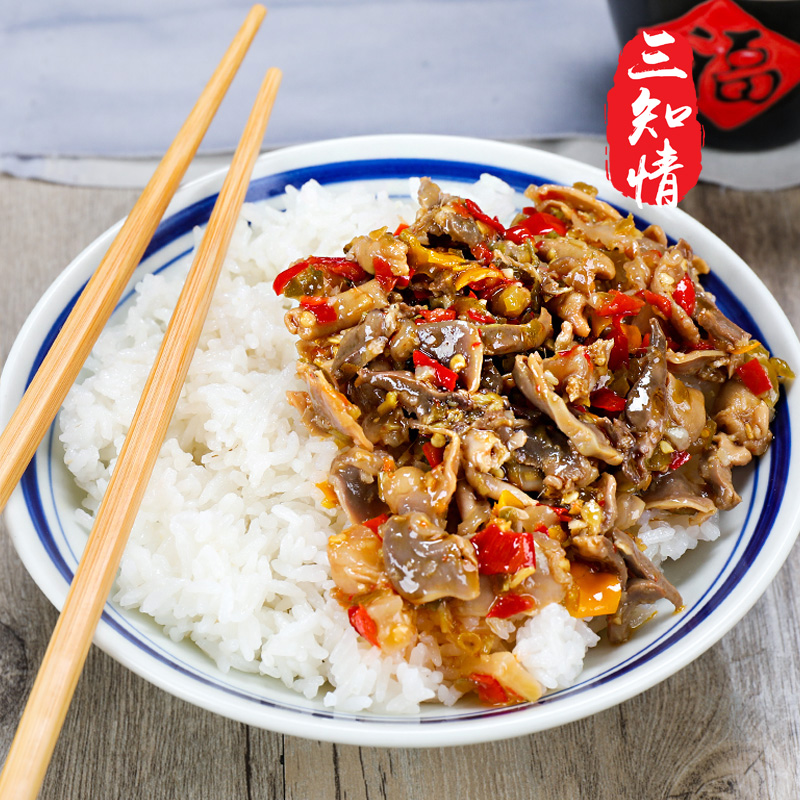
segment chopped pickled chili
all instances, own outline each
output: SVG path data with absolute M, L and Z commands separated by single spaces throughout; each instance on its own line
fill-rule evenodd
M 419 313 L 423 318 L 425 322 L 437 322 L 450 320 L 454 320 L 457 316 L 455 308 L 451 307 L 449 308 L 436 308 L 428 309 L 424 308 L 419 310 Z
M 606 302 L 596 309 L 596 313 L 601 316 L 622 317 L 636 315 L 644 305 L 644 300 L 637 297 L 626 294 L 613 288 L 610 293 L 610 299 Z
M 679 468 L 688 462 L 691 458 L 691 454 L 687 451 L 676 451 L 672 456 L 668 465 L 670 470 L 674 470 Z
M 627 400 L 606 387 L 603 387 L 590 393 L 590 403 L 591 407 L 612 413 L 620 413 L 624 408 Z
M 379 256 L 373 256 L 373 267 L 375 271 L 375 277 L 383 288 L 387 293 L 391 291 L 396 287 L 401 288 L 406 288 L 409 284 L 409 277 L 395 274 L 392 270 L 390 263 L 385 259 Z
M 702 340 L 695 343 L 687 342 L 684 348 L 687 352 L 691 352 L 699 350 L 712 350 L 717 349 L 717 345 L 713 341 L 700 339 Z
M 467 316 L 473 321 L 482 324 L 492 324 L 496 322 L 495 318 L 487 312 L 472 308 L 467 309 Z
M 440 387 L 450 391 L 454 391 L 458 377 L 458 374 L 443 365 L 420 350 L 415 350 L 412 355 L 412 360 L 415 367 L 423 366 L 433 368 L 435 380 Z
M 312 312 L 316 318 L 317 322 L 322 324 L 335 321 L 338 317 L 335 309 L 325 297 L 311 296 L 304 295 L 300 299 L 300 306 Z
M 277 295 L 283 294 L 285 287 L 292 279 L 310 267 L 308 260 L 304 260 L 288 268 L 277 275 L 273 283 L 273 289 Z
M 337 257 L 313 257 L 308 260 L 310 265 L 325 272 L 330 275 L 338 275 L 354 282 L 358 282 L 364 280 L 367 274 L 356 261 L 347 258 Z
M 482 703 L 489 705 L 505 705 L 510 703 L 515 695 L 506 691 L 506 690 L 498 680 L 491 675 L 479 673 L 471 673 L 468 678 L 476 685 L 476 690 Z
M 422 445 L 422 449 L 425 456 L 431 467 L 434 468 L 438 466 L 442 463 L 444 449 L 435 446 L 428 442 Z
M 494 256 L 492 252 L 488 246 L 481 242 L 478 243 L 478 244 L 471 246 L 470 250 L 475 259 L 484 265 L 488 265 L 492 263 Z
M 569 508 L 565 506 L 557 505 L 550 506 L 558 517 L 561 522 L 569 523 L 573 518 Z
M 509 594 L 500 596 L 495 599 L 486 615 L 487 618 L 491 618 L 506 619 L 517 614 L 529 611 L 536 607 L 536 600 L 530 595 Z
M 499 221 L 496 217 L 490 217 L 482 211 L 476 203 L 469 199 L 465 199 L 464 204 L 468 212 L 476 219 L 484 223 L 498 233 L 503 234 L 505 230 L 504 226 Z
M 560 235 L 566 234 L 566 225 L 556 217 L 545 212 L 539 212 L 531 208 L 527 208 L 523 211 L 532 212 L 529 216 L 525 217 L 513 226 L 506 230 L 506 238 L 517 244 L 521 244 L 527 239 L 552 233 Z
M 363 525 L 367 527 L 377 535 L 379 535 L 379 527 L 386 522 L 389 517 L 387 513 L 384 513 L 363 522 Z
M 620 317 L 612 317 L 611 333 L 614 343 L 609 356 L 609 367 L 615 371 L 628 365 L 630 350 L 628 337 L 622 324 Z
M 522 569 L 535 567 L 536 561 L 533 535 L 529 533 L 505 530 L 497 523 L 490 523 L 470 539 L 477 552 L 479 572 L 486 575 L 515 573 Z
M 294 278 L 309 268 L 314 268 L 328 274 L 343 277 L 353 282 L 361 282 L 367 274 L 356 261 L 342 257 L 332 257 L 312 256 L 299 262 L 280 273 L 273 283 L 273 288 L 277 295 L 283 294 L 287 284 Z
M 669 318 L 672 307 L 672 302 L 670 298 L 645 289 L 637 294 L 652 306 L 660 311 L 665 317 Z
M 736 374 L 749 390 L 756 395 L 764 394 L 774 388 L 772 382 L 766 369 L 757 359 L 752 359 L 737 367 Z
M 685 274 L 678 283 L 673 293 L 673 298 L 678 305 L 690 316 L 694 313 L 696 302 L 696 291 L 693 282 L 688 274 Z
M 348 619 L 353 628 L 367 641 L 372 645 L 376 647 L 380 647 L 377 636 L 377 625 L 363 605 L 358 604 L 350 607 L 348 610 Z

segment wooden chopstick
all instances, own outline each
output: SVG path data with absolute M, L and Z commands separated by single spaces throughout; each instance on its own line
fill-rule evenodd
M 122 554 L 182 388 L 209 306 L 263 137 L 281 79 L 281 71 L 273 68 L 266 74 L 209 221 L 123 445 L 86 546 L 20 722 L 0 779 L 0 799 L 26 800 L 37 795 L 106 600 L 112 586 Z
M 0 511 L 3 509 L 59 409 L 139 262 L 241 63 L 266 13 L 264 6 L 254 5 L 126 220 L 94 274 L 85 287 L 0 437 Z
M 201 331 L 250 178 L 281 80 L 280 70 L 270 68 L 265 77 L 185 283 L 123 445 L 85 549 L 29 697 L 0 778 L 0 799 L 23 800 L 37 796 L 104 606 L 115 577 L 123 551 L 181 391 Z

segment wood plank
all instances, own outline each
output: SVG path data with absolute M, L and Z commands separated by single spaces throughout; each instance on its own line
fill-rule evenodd
M 800 552 L 796 548 L 774 582 L 746 618 L 709 651 L 672 678 L 615 708 L 549 732 L 483 745 L 429 750 L 361 748 L 313 742 L 250 728 L 193 707 L 144 682 L 93 647 L 41 796 L 44 800 L 210 798 L 376 799 L 495 800 L 509 798 L 620 800 L 786 800 L 800 796 Z M 137 196 L 135 191 L 83 189 L 0 178 L 0 285 L 12 288 L 0 293 L 0 346 L 4 357 L 30 309 L 52 280 L 85 245 L 125 213 Z M 796 326 L 800 324 L 800 189 L 774 193 L 744 193 L 699 185 L 682 206 L 728 242 L 762 277 Z M 55 621 L 55 612 L 24 571 L 4 529 L 0 534 L 0 758 L 6 753 L 24 699 Z

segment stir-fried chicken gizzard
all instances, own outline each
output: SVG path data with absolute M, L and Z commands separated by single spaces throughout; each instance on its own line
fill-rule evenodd
M 289 330 L 298 336 L 299 370 L 309 389 L 289 397 L 313 432 L 334 437 L 340 447 L 323 490 L 347 512 L 351 526 L 330 538 L 329 557 L 339 597 L 354 627 L 366 640 L 388 652 L 408 651 L 420 637 L 434 637 L 442 653 L 444 676 L 491 705 L 537 700 L 543 690 L 512 656 L 516 628 L 546 603 L 559 602 L 576 618 L 605 617 L 610 642 L 625 642 L 642 616 L 636 608 L 663 598 L 680 608 L 681 596 L 636 543 L 637 520 L 647 508 L 680 514 L 698 522 L 739 502 L 731 470 L 767 450 L 779 383 L 791 376 L 789 368 L 722 313 L 698 279 L 708 268 L 684 240 L 672 246 L 657 225 L 640 231 L 587 186 L 531 186 L 525 193 L 530 202 L 507 228 L 470 201 L 443 193 L 433 181 L 421 181 L 416 221 L 393 232 L 384 228 L 353 239 L 340 258 L 310 256 L 286 269 L 275 282 L 275 291 L 300 301 L 285 317 Z

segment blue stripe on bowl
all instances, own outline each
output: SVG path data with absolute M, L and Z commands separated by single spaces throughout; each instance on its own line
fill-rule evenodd
M 626 676 L 677 643 L 704 622 L 734 591 L 764 546 L 780 508 L 786 488 L 791 451 L 791 432 L 787 404 L 782 394 L 773 426 L 774 440 L 769 452 L 768 492 L 749 539 L 740 553 L 740 546 L 755 509 L 755 498 L 763 470 L 756 464 L 747 518 L 729 558 L 698 602 L 657 640 L 625 661 L 592 678 L 543 698 L 540 704 L 548 704 Z M 346 183 L 361 180 L 401 179 L 424 175 L 440 181 L 474 182 L 484 173 L 492 173 L 521 193 L 531 183 L 552 182 L 547 178 L 518 171 L 494 168 L 483 164 L 423 159 L 377 159 L 361 161 L 347 161 L 302 168 L 253 180 L 247 195 L 247 202 L 260 202 L 281 196 L 289 185 L 299 187 L 311 178 L 322 184 Z M 407 719 L 382 715 L 351 714 L 313 709 L 286 702 L 273 701 L 245 691 L 198 672 L 137 630 L 114 608 L 108 604 L 102 618 L 113 631 L 177 673 L 201 684 L 263 706 L 286 710 L 314 717 L 380 723 L 434 724 L 457 720 L 485 718 L 519 713 L 530 707 L 526 705 L 500 709 L 465 711 L 456 715 L 436 715 Z M 43 505 L 34 462 L 20 481 L 28 510 L 42 546 L 65 581 L 70 582 L 73 574 L 54 540 Z M 168 217 L 162 222 L 144 256 L 143 261 L 207 221 L 217 196 L 211 195 Z M 715 273 L 704 277 L 704 284 L 715 296 L 722 311 L 768 347 L 763 334 L 744 305 Z M 31 378 L 76 300 L 76 295 L 67 305 L 45 337 L 31 373 Z M 183 253 L 160 267 L 159 272 L 187 254 Z M 635 215 L 636 224 L 642 229 L 649 222 Z M 51 457 L 55 433 L 52 428 L 48 453 Z M 44 491 L 49 492 L 53 501 L 51 481 Z M 736 563 L 720 584 L 735 558 Z

